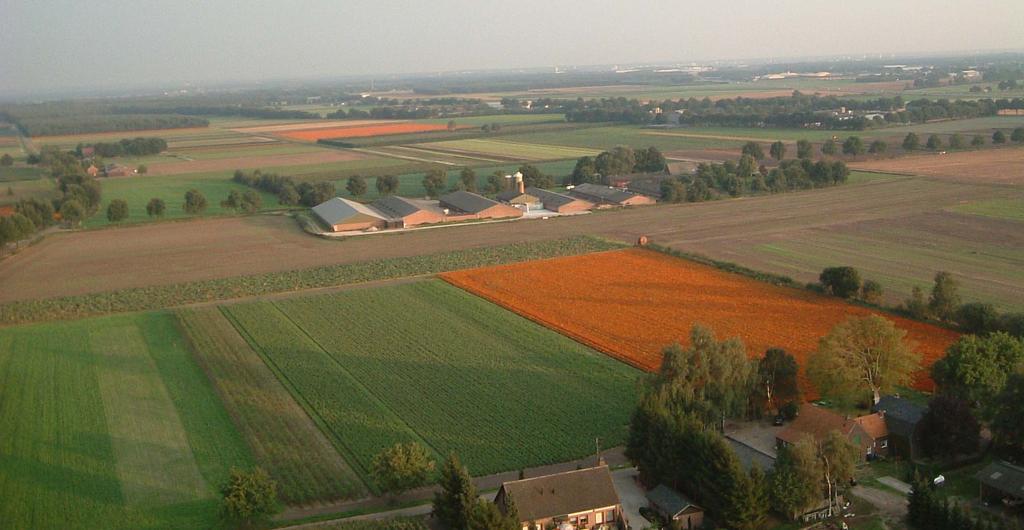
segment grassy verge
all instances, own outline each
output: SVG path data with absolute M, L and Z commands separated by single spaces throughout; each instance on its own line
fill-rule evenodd
M 436 273 L 452 270 L 579 254 L 619 248 L 621 244 L 584 236 L 549 241 L 522 243 L 455 251 L 414 257 L 383 259 L 351 264 L 318 267 L 309 269 L 146 287 L 124 289 L 108 292 L 35 300 L 17 301 L 0 305 L 0 325 L 40 321 L 73 319 L 102 314 L 149 310 L 219 300 L 357 283 Z

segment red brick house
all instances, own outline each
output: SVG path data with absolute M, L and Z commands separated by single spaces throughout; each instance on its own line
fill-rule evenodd
M 809 404 L 801 407 L 796 419 L 776 435 L 776 441 L 779 446 L 791 445 L 808 436 L 820 443 L 832 431 L 838 431 L 850 440 L 861 449 L 866 459 L 876 455 L 888 455 L 888 431 L 882 413 L 874 413 L 856 418 L 850 418 L 824 408 Z
M 567 523 L 576 529 L 589 529 L 604 526 L 625 528 L 620 501 L 607 465 L 503 483 L 497 494 L 494 503 L 503 508 L 511 504 L 516 508 L 523 530 L 543 530 L 552 525 Z

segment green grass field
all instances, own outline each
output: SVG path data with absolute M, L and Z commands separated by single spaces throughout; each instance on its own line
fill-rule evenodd
M 489 155 L 514 158 L 531 161 L 577 158 L 584 156 L 595 156 L 600 153 L 600 150 L 552 145 L 543 145 L 521 142 L 519 136 L 511 136 L 500 139 L 473 139 L 437 142 L 422 145 L 432 149 L 449 150 L 471 154 Z
M 399 441 L 419 441 L 440 457 L 454 450 L 474 474 L 479 475 L 568 460 L 590 454 L 596 436 L 608 447 L 624 443 L 637 371 L 488 302 L 434 279 L 403 285 L 224 307 L 236 326 L 290 384 L 299 401 L 324 424 L 358 472 L 366 474 L 373 456 L 386 446 Z
M 503 126 L 514 124 L 529 124 L 553 122 L 564 122 L 564 114 L 500 114 L 498 115 L 480 116 L 462 117 L 454 118 L 458 126 L 474 126 L 479 127 L 485 125 L 499 124 Z M 452 119 L 448 118 L 437 118 L 435 119 L 414 120 L 417 123 L 446 124 Z
M 315 501 L 325 501 L 363 496 L 367 491 L 364 485 L 259 356 L 241 337 L 217 308 L 181 309 L 176 314 L 192 346 L 192 353 L 211 381 L 239 430 L 245 437 L 257 463 L 265 469 L 278 484 L 279 497 L 287 504 L 305 504 Z
M 82 224 L 88 228 L 104 227 L 110 224 L 106 217 L 106 208 L 112 199 L 123 199 L 127 201 L 130 213 L 129 218 L 119 224 L 127 224 L 149 222 L 159 219 L 149 217 L 146 212 L 146 206 L 151 198 L 162 198 L 166 204 L 166 211 L 162 219 L 172 219 L 192 217 L 182 209 L 185 193 L 191 189 L 197 189 L 207 198 L 208 206 L 203 215 L 219 215 L 235 213 L 221 208 L 220 202 L 226 198 L 231 190 L 242 192 L 251 189 L 230 181 L 231 172 L 225 173 L 130 177 L 114 179 L 100 179 L 102 187 L 102 205 L 97 213 Z M 262 208 L 266 210 L 281 208 L 273 195 L 260 192 L 262 199 Z
M 17 203 L 20 200 L 34 198 L 41 200 L 45 200 L 55 196 L 57 192 L 55 182 L 50 178 L 41 178 L 33 180 L 21 180 L 4 182 L 0 183 L 0 205 L 11 204 Z
M 192 361 L 178 333 L 173 316 L 160 312 L 0 329 L 0 441 L 0 520 L 9 528 L 156 528 L 211 527 L 217 517 L 217 487 L 224 481 L 231 466 L 251 467 L 249 452 L 197 365 Z
M 631 126 L 610 126 L 585 128 L 553 133 L 544 132 L 534 133 L 527 133 L 510 137 L 509 140 L 520 143 L 587 148 L 599 150 L 604 150 L 621 145 L 637 148 L 654 146 L 663 151 L 682 149 L 731 148 L 742 146 L 743 142 L 736 140 L 723 140 L 719 139 L 661 135 L 651 134 L 660 130 Z
M 843 131 L 808 129 L 749 128 L 713 127 L 681 127 L 679 128 L 653 129 L 648 132 L 652 135 L 673 135 L 695 137 L 734 137 L 739 140 L 750 138 L 763 139 L 767 141 L 781 140 L 786 141 L 807 140 L 815 142 L 820 142 L 830 138 L 834 135 L 843 135 Z
M 987 133 L 986 140 L 990 142 L 990 136 L 994 129 L 1011 129 L 1024 126 L 1024 116 L 991 116 L 985 117 L 957 120 L 940 121 L 929 123 L 884 128 L 871 131 L 874 135 L 881 136 L 886 135 L 905 134 L 909 132 L 913 132 L 919 135 L 932 133 L 939 134 L 950 134 L 958 132 L 965 133 L 978 132 L 983 134 Z
M 44 172 L 43 170 L 36 166 L 12 166 L 8 167 L 0 167 L 0 183 L 17 181 L 32 180 L 36 180 L 41 178 Z
M 952 207 L 951 210 L 956 212 L 995 218 L 1024 222 L 1024 197 L 1019 196 L 1014 198 L 1002 198 L 970 202 Z

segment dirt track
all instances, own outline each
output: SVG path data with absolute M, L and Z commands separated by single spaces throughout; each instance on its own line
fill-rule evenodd
M 828 234 L 869 221 L 882 224 L 897 232 L 918 214 L 935 213 L 962 200 L 998 196 L 1004 189 L 909 178 L 811 191 L 707 203 L 656 206 L 562 218 L 459 227 L 331 241 L 304 234 L 289 217 L 255 216 L 166 223 L 56 235 L 0 263 L 0 302 L 96 292 L 125 288 L 297 269 L 380 258 L 415 255 L 519 241 L 543 240 L 578 234 L 594 234 L 630 242 L 643 234 L 662 244 L 743 263 L 750 259 L 743 253 L 761 241 L 800 236 L 809 229 Z M 1024 284 L 991 272 L 975 280 L 1014 295 L 1024 293 Z M 939 263 L 925 270 L 910 272 L 927 284 Z M 872 248 L 859 248 L 854 250 L 870 257 Z M 761 269 L 773 270 L 774 264 L 768 260 Z M 955 245 L 960 239 L 953 233 L 948 244 Z M 996 234 L 990 244 L 1002 245 Z M 978 223 L 997 222 L 979 218 Z

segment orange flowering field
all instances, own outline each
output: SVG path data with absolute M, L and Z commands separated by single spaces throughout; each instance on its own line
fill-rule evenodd
M 292 139 L 316 142 L 320 139 L 365 137 L 447 130 L 447 124 L 435 124 L 400 122 L 401 123 L 364 125 L 356 126 L 320 128 L 288 131 L 278 133 L 276 135 Z
M 804 290 L 776 286 L 697 263 L 648 250 L 630 249 L 443 273 L 443 279 L 643 370 L 654 371 L 659 367 L 662 347 L 678 341 L 686 345 L 692 325 L 698 322 L 712 328 L 718 338 L 738 337 L 744 342 L 751 357 L 761 356 L 768 347 L 781 347 L 792 353 L 802 368 L 809 354 L 816 349 L 819 338 L 827 334 L 834 325 L 850 317 L 871 314 L 872 310 Z M 920 354 L 925 369 L 916 375 L 914 386 L 925 391 L 933 388 L 926 371 L 959 335 L 950 330 L 882 313 L 902 329 Z M 816 394 L 801 371 L 801 383 L 810 396 Z

